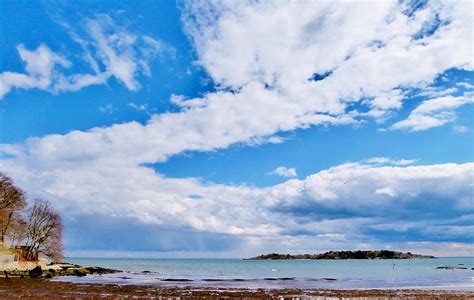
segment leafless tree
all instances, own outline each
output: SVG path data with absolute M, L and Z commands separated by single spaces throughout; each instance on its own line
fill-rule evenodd
M 27 233 L 27 225 L 26 221 L 22 218 L 17 218 L 13 219 L 10 225 L 6 239 L 12 247 L 21 246 L 25 244 L 28 236 Z
M 11 247 L 16 248 L 14 247 L 25 245 L 28 235 L 27 228 L 27 224 L 24 218 L 14 218 L 11 223 L 6 238 L 8 241 Z
M 62 238 L 62 221 L 60 216 L 51 206 L 47 201 L 37 200 L 27 211 L 26 219 L 27 235 L 26 241 L 27 253 L 26 258 L 32 260 L 37 258 L 39 253 L 42 253 L 58 261 L 62 259 L 63 255 Z
M 6 175 L 0 172 L 0 242 L 4 242 L 7 234 L 11 227 L 12 223 L 18 222 L 22 219 L 21 212 L 26 207 L 26 202 L 24 194 L 22 190 L 14 185 L 13 181 Z

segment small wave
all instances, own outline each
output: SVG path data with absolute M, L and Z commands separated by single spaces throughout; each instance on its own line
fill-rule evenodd
M 279 278 L 267 277 L 268 278 L 264 278 L 264 280 L 271 281 L 275 281 L 279 280 L 286 281 L 295 280 L 295 277 L 283 277 Z

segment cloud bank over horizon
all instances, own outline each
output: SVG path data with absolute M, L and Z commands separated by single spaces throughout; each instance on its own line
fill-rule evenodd
M 291 132 L 319 127 L 329 131 L 342 127 L 360 128 L 373 123 L 380 133 L 418 134 L 452 124 L 458 134 L 469 132 L 470 128 L 456 123 L 464 108 L 472 104 L 473 86 L 470 82 L 474 65 L 472 53 L 472 3 L 435 1 L 416 6 L 397 1 L 364 4 L 360 3 L 256 2 L 186 1 L 182 4 L 180 23 L 197 57 L 194 64 L 206 71 L 214 87 L 191 97 L 175 89 L 167 100 L 171 109 L 151 112 L 145 121 L 131 120 L 60 134 L 54 132 L 38 137 L 32 136 L 21 143 L 0 143 L 0 169 L 6 172 L 33 197 L 49 199 L 63 212 L 72 236 L 85 236 L 89 228 L 79 229 L 81 220 L 101 220 L 103 230 L 114 235 L 135 230 L 145 244 L 134 250 L 134 237 L 128 234 L 127 249 L 119 249 L 116 241 L 102 246 L 98 240 L 101 233 L 78 245 L 71 239 L 68 244 L 71 250 L 163 251 L 168 252 L 191 251 L 232 253 L 232 249 L 249 249 L 247 253 L 272 249 L 299 251 L 350 248 L 387 248 L 420 249 L 424 247 L 447 253 L 465 253 L 472 248 L 474 223 L 473 188 L 473 162 L 428 164 L 409 158 L 360 156 L 357 160 L 341 157 L 339 162 L 326 168 L 316 166 L 302 177 L 299 167 L 288 167 L 277 161 L 260 176 L 277 175 L 285 181 L 261 187 L 248 183 L 217 183 L 196 177 L 169 177 L 153 168 L 153 164 L 167 164 L 175 157 L 189 153 L 213 153 L 239 146 L 256 148 L 269 144 L 285 144 Z M 15 89 L 38 89 L 55 94 L 77 92 L 95 85 L 105 85 L 112 77 L 132 95 L 141 89 L 140 77 L 153 77 L 152 64 L 161 55 L 175 56 L 177 50 L 159 37 L 131 31 L 120 25 L 109 14 L 97 14 L 82 21 L 82 31 L 74 30 L 70 23 L 56 21 L 79 47 L 90 71 L 67 72 L 74 64 L 68 55 L 51 50 L 45 43 L 33 48 L 17 45 L 18 54 L 25 65 L 24 72 L 3 71 L 0 75 L 0 96 L 5 102 Z M 136 99 L 124 98 L 119 101 L 138 113 L 148 111 L 148 105 L 135 103 Z M 186 236 L 187 242 L 178 241 L 176 235 Z M 448 77 L 449 72 L 460 72 L 453 79 Z M 450 80 L 455 82 L 448 88 L 442 84 Z

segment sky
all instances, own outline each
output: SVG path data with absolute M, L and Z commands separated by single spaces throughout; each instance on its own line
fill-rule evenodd
M 246 257 L 268 252 L 315 253 L 331 250 L 390 249 L 446 256 L 474 254 L 474 172 L 473 97 L 474 93 L 473 8 L 472 1 L 185 1 L 24 1 L 0 0 L 0 168 L 25 190 L 30 200 L 38 198 L 50 201 L 63 217 L 65 253 L 69 256 L 176 257 Z

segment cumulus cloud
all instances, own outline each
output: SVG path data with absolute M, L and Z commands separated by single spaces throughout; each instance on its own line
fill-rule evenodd
M 278 185 L 264 188 L 206 183 L 193 178 L 167 178 L 146 167 L 148 163 L 164 162 L 174 155 L 187 151 L 209 151 L 226 148 L 237 143 L 256 144 L 282 141 L 277 133 L 317 125 L 326 126 L 361 123 L 367 116 L 381 121 L 403 106 L 407 90 L 428 87 L 438 75 L 452 68 L 471 70 L 473 66 L 470 42 L 470 3 L 435 2 L 409 12 L 406 3 L 385 1 L 375 3 L 287 2 L 224 2 L 193 1 L 184 3 L 183 23 L 198 52 L 198 61 L 217 84 L 217 90 L 191 99 L 176 94 L 171 100 L 179 108 L 179 112 L 156 114 L 145 124 L 132 122 L 105 127 L 28 139 L 24 144 L 0 147 L 14 156 L 0 160 L 0 167 L 11 175 L 33 195 L 50 199 L 69 217 L 98 214 L 106 218 L 133 218 L 143 223 L 197 232 L 245 236 L 249 245 L 260 248 L 259 243 L 275 245 L 285 240 L 298 247 L 311 239 L 329 244 L 345 239 L 354 245 L 363 245 L 369 239 L 374 243 L 396 236 L 405 242 L 436 237 L 441 241 L 462 243 L 472 237 L 460 232 L 472 219 L 472 163 L 423 166 L 407 166 L 414 161 L 379 157 L 363 162 L 345 164 L 324 170 L 302 179 L 292 179 Z M 146 64 L 133 59 L 138 51 L 129 49 L 141 38 L 119 31 L 116 35 L 108 33 L 106 20 L 87 23 L 93 42 L 84 44 L 89 51 L 91 68 L 97 72 L 63 82 L 65 86 L 100 81 L 95 75 L 113 76 L 131 90 L 139 86 L 133 74 L 147 71 Z M 443 118 L 446 111 L 454 109 L 458 102 L 448 97 L 437 101 L 429 100 L 417 107 L 419 114 Z M 435 31 L 426 29 L 438 15 L 442 22 Z M 95 56 L 99 52 L 106 69 L 101 70 Z
M 297 172 L 295 168 L 280 167 L 276 167 L 273 171 L 267 173 L 267 174 L 272 175 L 277 175 L 283 177 L 295 177 L 297 176 Z
M 26 50 L 22 44 L 17 47 L 20 57 L 26 64 L 25 73 L 19 73 L 7 71 L 0 74 L 0 100 L 13 88 L 29 89 L 36 88 L 53 92 L 70 91 L 76 91 L 91 85 L 105 84 L 109 78 L 113 77 L 123 84 L 130 90 L 137 90 L 140 86 L 137 80 L 138 75 L 150 75 L 149 63 L 160 54 L 169 50 L 169 46 L 149 36 L 139 36 L 126 30 L 111 19 L 108 15 L 102 14 L 92 18 L 83 19 L 83 26 L 86 30 L 83 37 L 74 31 L 70 25 L 64 22 L 61 23 L 69 32 L 73 40 L 80 44 L 84 52 L 83 55 L 91 68 L 93 73 L 78 73 L 68 74 L 60 68 L 72 68 L 72 63 L 50 49 L 45 45 L 41 45 L 35 50 Z
M 324 114 L 333 116 L 372 117 L 379 121 L 384 121 L 391 112 L 400 109 L 407 89 L 425 87 L 439 74 L 450 68 L 463 68 L 471 70 L 473 65 L 469 42 L 471 34 L 468 28 L 471 17 L 466 11 L 471 5 L 463 1 L 455 4 L 439 2 L 416 8 L 406 3 L 385 1 L 378 3 L 335 3 L 281 2 L 277 4 L 266 2 L 249 2 L 194 1 L 186 3 L 183 20 L 189 34 L 196 45 L 200 63 L 220 86 L 237 91 L 254 82 L 260 82 L 268 89 L 282 95 L 282 103 L 287 101 L 300 109 L 288 113 L 288 119 L 306 120 L 300 126 L 314 125 L 311 114 Z M 367 113 L 348 109 L 353 102 L 359 102 L 370 109 Z M 438 23 L 435 30 L 428 30 L 434 21 Z M 457 52 L 456 58 L 448 53 Z M 454 39 L 459 42 L 450 45 Z
M 292 179 L 274 186 L 259 188 L 243 185 L 228 185 L 207 183 L 193 178 L 166 178 L 146 167 L 133 164 L 110 165 L 106 161 L 90 164 L 79 158 L 65 162 L 50 157 L 44 158 L 33 152 L 12 158 L 0 160 L 0 168 L 10 174 L 30 195 L 51 199 L 68 219 L 98 216 L 108 223 L 121 218 L 134 220 L 146 227 L 161 226 L 169 229 L 227 235 L 241 235 L 244 240 L 259 237 L 274 241 L 289 238 L 302 241 L 309 237 L 329 243 L 342 243 L 342 237 L 354 245 L 369 237 L 375 243 L 397 235 L 402 237 L 402 241 L 417 241 L 420 235 L 429 240 L 435 238 L 447 242 L 464 242 L 470 238 L 462 229 L 470 223 L 473 215 L 471 190 L 474 167 L 474 163 L 413 166 L 376 165 L 363 163 L 348 163 L 324 170 L 300 180 Z
M 392 125 L 390 129 L 400 129 L 412 131 L 420 131 L 429 129 L 434 127 L 438 127 L 455 120 L 456 116 L 455 109 L 461 106 L 469 103 L 473 103 L 473 98 L 462 96 L 457 97 L 449 96 L 441 97 L 424 101 L 416 108 L 411 112 L 407 119 L 398 122 Z
M 256 144 L 282 141 L 274 134 L 315 125 L 337 125 L 357 123 L 360 113 L 349 109 L 351 103 L 358 101 L 369 106 L 371 112 L 382 117 L 386 111 L 399 108 L 402 100 L 400 86 L 422 86 L 447 69 L 455 67 L 470 69 L 472 57 L 469 48 L 468 14 L 464 9 L 466 4 L 428 6 L 407 16 L 403 4 L 385 2 L 367 7 L 359 3 L 332 4 L 328 2 L 308 5 L 305 1 L 286 4 L 220 2 L 207 5 L 198 1 L 185 4 L 183 22 L 196 46 L 201 63 L 222 89 L 197 98 L 187 99 L 176 94 L 171 100 L 180 107 L 180 112 L 155 115 L 144 125 L 133 122 L 81 132 L 75 131 L 63 136 L 52 135 L 41 139 L 32 139 L 28 142 L 32 150 L 43 156 L 52 156 L 65 160 L 86 157 L 91 160 L 132 161 L 139 163 L 161 162 L 183 151 L 208 151 L 225 148 L 236 143 Z M 442 25 L 431 35 L 418 39 L 413 37 L 424 25 L 427 19 L 437 13 L 451 22 Z M 441 113 L 435 121 L 450 119 L 450 114 Z M 325 74 L 326 70 L 332 70 L 325 78 L 316 80 L 315 74 Z M 132 87 L 134 82 L 116 74 Z M 393 128 L 409 126 L 402 123 Z M 125 44 L 135 38 L 125 38 Z M 234 45 L 246 45 L 244 50 Z

